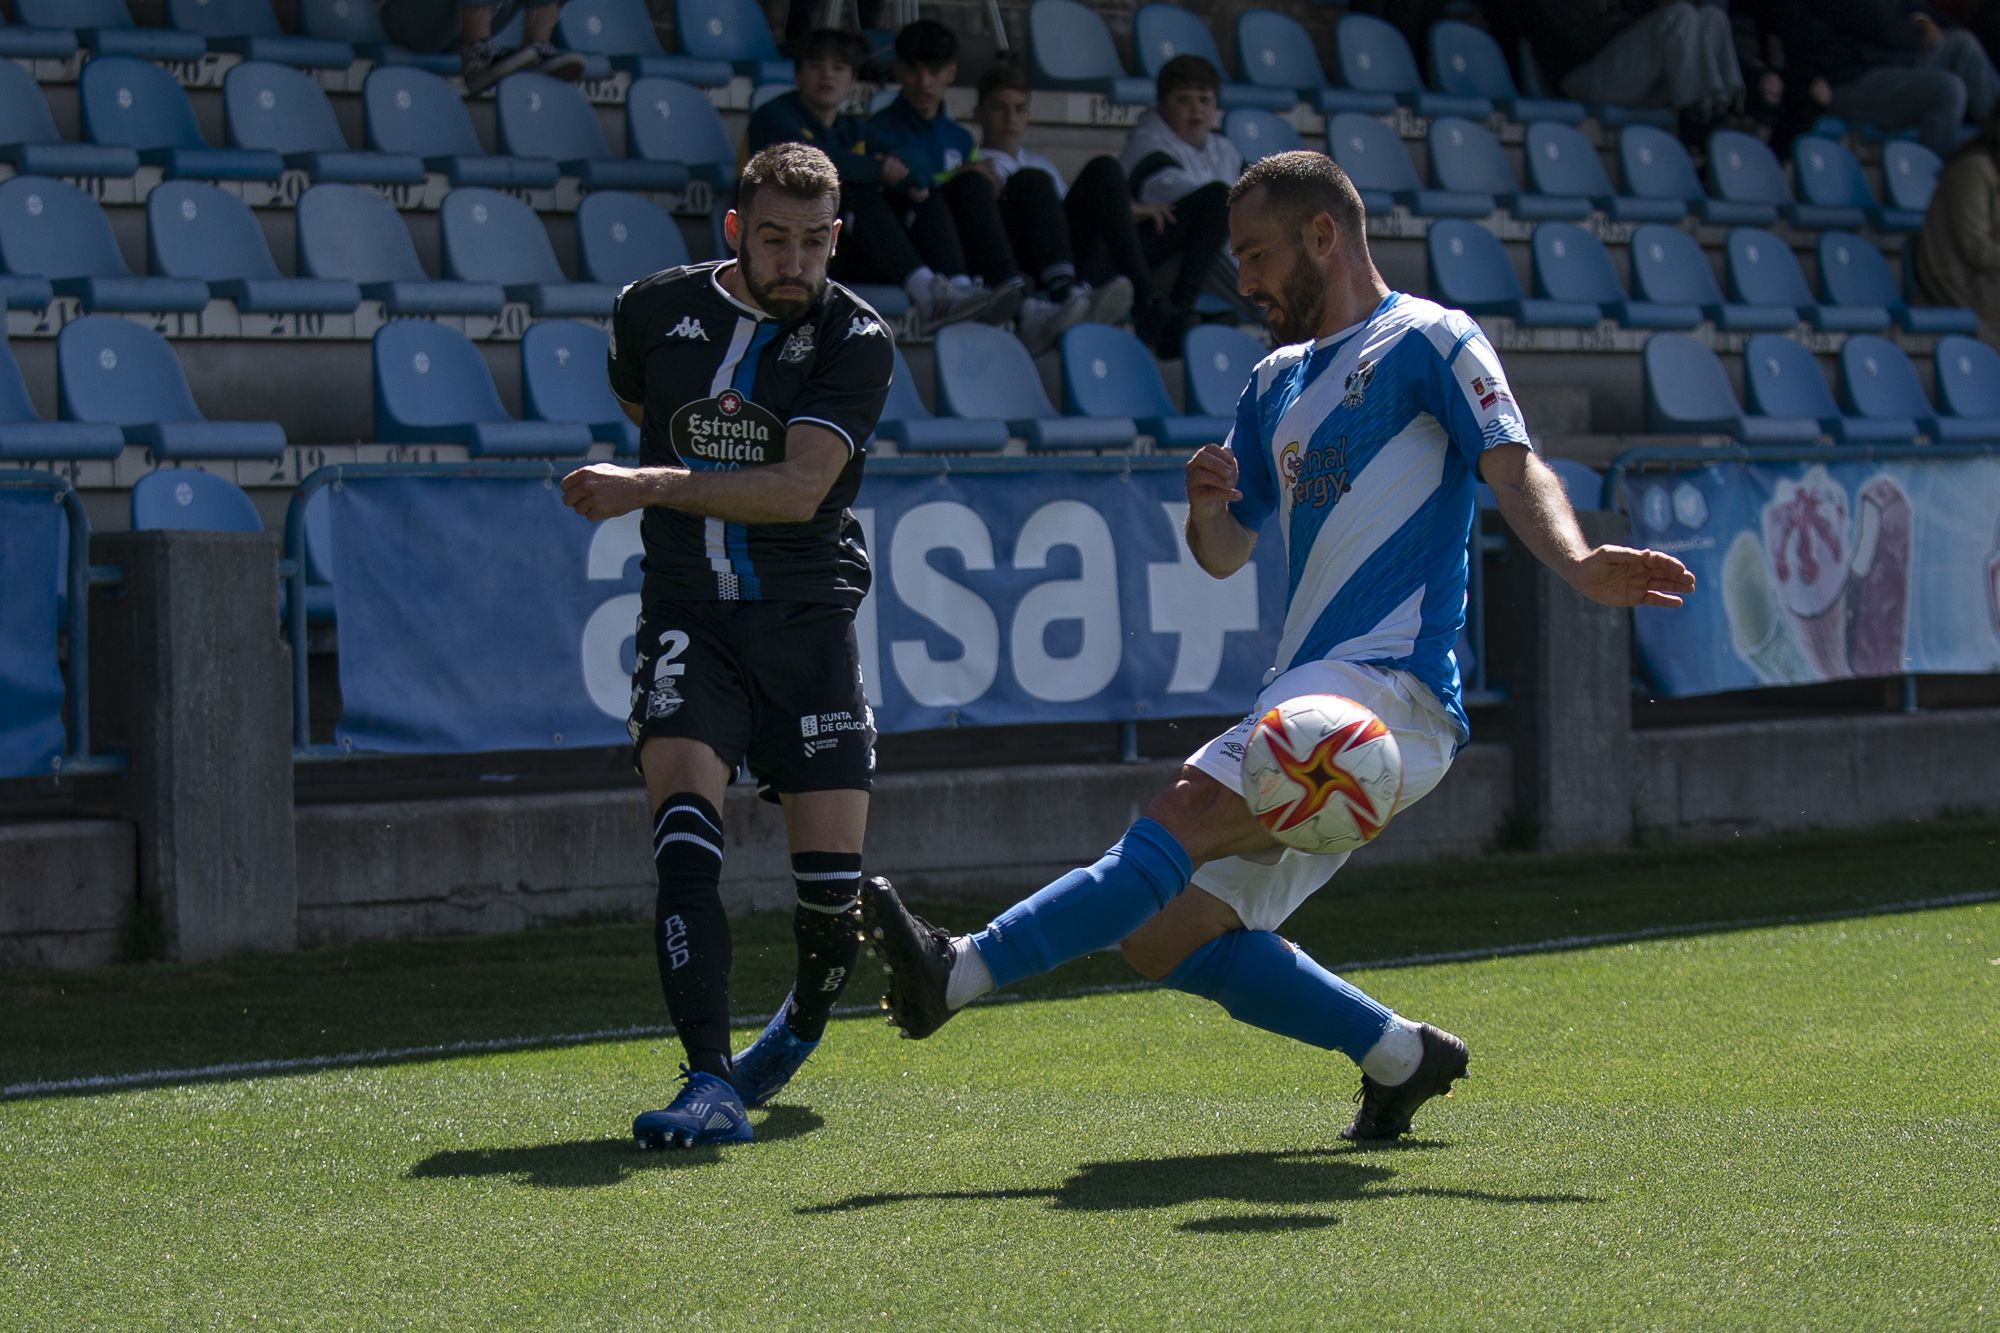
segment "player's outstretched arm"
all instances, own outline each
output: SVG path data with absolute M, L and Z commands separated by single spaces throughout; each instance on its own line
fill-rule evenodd
M 1239 462 L 1230 448 L 1206 444 L 1193 455 L 1186 466 L 1186 488 L 1188 503 L 1186 534 L 1191 551 L 1202 568 L 1215 578 L 1228 578 L 1248 562 L 1257 534 L 1243 525 L 1229 511 L 1228 504 L 1243 497 L 1236 487 Z
M 1513 531 L 1532 552 L 1586 598 L 1609 606 L 1678 607 L 1695 586 L 1695 576 L 1678 560 L 1667 553 L 1613 545 L 1591 546 L 1583 535 L 1559 478 L 1524 445 L 1503 444 L 1482 452 L 1479 472 L 1493 491 L 1497 506 Z
M 748 524 L 804 523 L 813 516 L 850 458 L 846 441 L 834 432 L 815 425 L 795 424 L 787 428 L 785 460 L 766 466 L 724 471 L 691 471 L 680 467 L 631 468 L 605 463 L 591 464 L 569 473 L 562 482 L 563 502 L 587 519 L 601 522 L 649 506 L 664 506 L 707 517 Z

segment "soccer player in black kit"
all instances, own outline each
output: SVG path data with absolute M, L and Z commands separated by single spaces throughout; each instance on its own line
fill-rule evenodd
M 632 1129 L 642 1147 L 679 1147 L 752 1138 L 746 1111 L 774 1095 L 814 1049 L 855 962 L 862 845 L 872 780 L 874 729 L 861 678 L 853 618 L 871 577 L 858 523 L 848 511 L 861 481 L 864 443 L 873 431 L 893 373 L 893 337 L 875 310 L 824 275 L 839 237 L 839 180 L 829 158 L 809 145 L 784 143 L 762 150 L 747 162 L 723 233 L 736 258 L 663 271 L 634 283 L 617 298 L 608 368 L 611 385 L 641 432 L 641 467 L 591 464 L 564 477 L 564 502 L 593 522 L 643 509 L 644 581 L 629 729 L 650 802 L 658 883 L 655 940 L 665 1004 L 687 1052 L 686 1082 L 668 1107 L 638 1115 Z M 728 1035 L 731 938 L 718 890 L 724 845 L 720 807 L 736 766 L 746 759 L 762 795 L 783 805 L 796 889 L 797 974 L 791 995 L 754 1043 L 732 1059 Z

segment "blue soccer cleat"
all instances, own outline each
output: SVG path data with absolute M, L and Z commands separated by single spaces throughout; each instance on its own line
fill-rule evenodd
M 633 1137 L 641 1149 L 686 1148 L 705 1144 L 750 1141 L 753 1137 L 742 1100 L 728 1081 L 706 1072 L 690 1072 L 683 1066 L 684 1087 L 666 1108 L 642 1113 L 633 1121 Z
M 791 1032 L 785 1020 L 791 1006 L 791 996 L 789 992 L 784 1002 L 750 1047 L 734 1057 L 732 1064 L 735 1088 L 746 1107 L 760 1107 L 785 1086 L 818 1045 L 818 1041 L 805 1041 Z

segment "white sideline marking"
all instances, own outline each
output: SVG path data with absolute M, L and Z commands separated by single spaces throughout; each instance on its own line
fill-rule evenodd
M 459 1056 L 671 1036 L 669 1025 L 633 1025 L 584 1032 L 464 1040 L 438 1044 L 321 1055 L 231 1062 L 195 1067 L 31 1081 L 0 1086 L 0 1102 L 54 1093 L 112 1090 Z M 2000 900 L 2000 889 L 1885 903 L 1869 908 L 1648 927 L 1624 931 L 1566 936 L 1525 943 L 1413 954 L 1394 958 L 1347 961 L 1325 966 L 1339 974 L 1533 955 L 1693 935 L 1894 915 Z M 1154 988 L 1153 983 L 1135 982 L 1073 988 L 1030 995 L 989 995 L 973 1003 L 998 1004 L 1137 992 Z M 832 1016 L 846 1018 L 880 1014 L 879 1004 L 836 1006 Z M 732 1016 L 732 1029 L 762 1028 L 771 1015 Z

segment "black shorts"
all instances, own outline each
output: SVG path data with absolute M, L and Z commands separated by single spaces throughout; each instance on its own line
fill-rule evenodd
M 875 730 L 864 690 L 852 610 L 839 605 L 796 602 L 727 602 L 651 599 L 643 603 L 636 633 L 637 650 L 629 725 L 635 770 L 646 737 L 679 737 L 705 742 L 732 768 L 746 761 L 766 800 L 782 794 L 829 790 L 871 790 Z

